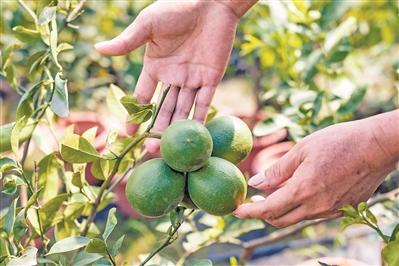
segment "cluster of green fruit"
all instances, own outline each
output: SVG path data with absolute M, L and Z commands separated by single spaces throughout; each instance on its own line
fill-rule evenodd
M 212 215 L 226 215 L 232 212 L 244 201 L 247 191 L 246 181 L 243 174 L 235 165 L 244 159 L 251 150 L 253 145 L 251 132 L 245 123 L 235 116 L 224 116 L 212 120 L 205 125 L 193 120 L 183 120 L 172 123 L 163 134 L 161 138 L 160 149 L 162 158 L 151 159 L 135 168 L 127 183 L 126 190 L 126 195 L 132 207 L 146 217 L 156 217 L 165 215 L 180 204 L 188 208 L 199 208 Z

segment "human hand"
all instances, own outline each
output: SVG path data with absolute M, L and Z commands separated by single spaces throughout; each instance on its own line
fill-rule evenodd
M 141 12 L 129 27 L 114 39 L 96 44 L 96 49 L 104 55 L 121 55 L 126 54 L 146 43 L 146 49 L 142 71 L 137 83 L 134 93 L 140 103 L 148 103 L 153 95 L 158 81 L 162 81 L 166 85 L 171 84 L 172 86 L 167 96 L 152 130 L 161 132 L 173 121 L 187 118 L 195 102 L 195 108 L 193 118 L 201 122 L 205 120 L 209 106 L 217 86 L 224 74 L 231 50 L 239 17 L 232 8 L 215 1 L 183 1 L 179 2 L 157 1 L 141 11 Z M 160 143 L 154 140 L 146 145 L 151 153 L 156 151 Z
M 243 204 L 235 211 L 235 215 L 241 218 L 260 218 L 277 227 L 285 227 L 303 220 L 334 217 L 341 215 L 339 209 L 345 204 L 350 204 L 356 206 L 359 202 L 366 201 L 382 182 L 386 175 L 390 173 L 399 159 L 399 111 L 392 112 L 362 120 L 334 125 L 312 134 L 300 141 L 297 145 L 263 173 L 257 175 L 250 179 L 249 185 L 263 191 L 275 190 L 267 198 L 251 203 Z

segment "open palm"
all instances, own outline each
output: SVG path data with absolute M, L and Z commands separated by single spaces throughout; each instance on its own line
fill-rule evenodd
M 135 93 L 139 102 L 146 103 L 150 101 L 154 93 L 158 81 L 172 85 L 154 127 L 155 131 L 163 131 L 169 124 L 175 120 L 187 118 L 195 102 L 194 119 L 203 122 L 205 118 L 217 85 L 223 77 L 232 47 L 238 18 L 229 8 L 222 4 L 211 1 L 185 2 L 177 2 L 157 1 L 142 11 L 131 25 L 118 36 L 112 40 L 103 42 L 96 45 L 96 49 L 106 55 L 124 55 L 146 43 L 146 49 L 143 69 L 136 86 Z M 158 144 L 154 143 L 155 149 Z

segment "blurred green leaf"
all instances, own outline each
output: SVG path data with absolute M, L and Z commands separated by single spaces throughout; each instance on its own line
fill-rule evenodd
M 67 84 L 67 80 L 61 78 L 62 73 L 60 72 L 56 74 L 54 88 L 54 93 L 51 101 L 51 105 L 50 106 L 52 111 L 56 114 L 61 117 L 67 117 L 69 114 L 69 106 L 68 95 Z
M 46 202 L 39 210 L 39 215 L 43 230 L 46 231 L 48 228 L 62 220 L 62 216 L 59 215 L 61 207 L 66 199 L 68 198 L 68 194 L 66 193 L 62 193 L 64 194 L 59 194 L 59 195 Z
M 356 18 L 352 17 L 349 17 L 339 25 L 327 34 L 326 39 L 324 45 L 324 49 L 327 54 L 333 50 L 345 37 L 349 36 L 355 31 L 357 27 L 357 23 Z
M 385 263 L 387 263 L 388 266 L 395 266 L 399 265 L 399 251 L 398 253 L 399 247 L 399 239 L 390 242 L 383 248 L 382 253 L 382 257 Z
M 32 43 L 40 40 L 40 33 L 36 30 L 26 28 L 23 26 L 15 26 L 13 29 L 14 35 L 16 38 L 22 42 L 27 43 Z
M 102 236 L 105 242 L 107 240 L 110 234 L 111 234 L 115 227 L 117 223 L 117 219 L 115 214 L 116 210 L 116 208 L 111 208 L 108 213 L 107 221 L 106 224 L 104 232 Z
M 42 11 L 39 16 L 38 21 L 38 22 L 40 25 L 49 23 L 53 18 L 56 14 L 56 7 L 54 6 L 50 7 L 46 6 Z
M 356 218 L 360 217 L 358 212 L 357 211 L 352 205 L 346 204 L 348 205 L 344 205 L 340 210 L 344 212 L 343 213 L 344 215 L 349 217 Z
M 61 53 L 60 52 L 73 49 L 73 46 L 71 44 L 67 43 L 60 43 L 57 48 L 57 54 Z
M 54 244 L 50 249 L 50 251 L 46 254 L 49 255 L 60 253 L 63 253 L 78 249 L 86 246 L 90 241 L 90 239 L 86 237 L 78 236 L 73 236 L 75 237 L 70 237 L 59 241 Z
M 268 118 L 265 120 L 261 122 L 256 124 L 253 130 L 253 134 L 258 137 L 268 135 L 286 127 L 290 126 L 292 123 L 286 116 L 282 115 L 275 115 L 272 117 Z
M 20 118 L 16 121 L 16 122 L 12 129 L 10 139 L 11 144 L 11 148 L 17 159 L 19 158 L 18 151 L 19 150 L 20 138 L 21 132 L 26 125 L 28 121 L 28 119 L 24 116 Z
M 61 143 L 61 155 L 63 159 L 70 163 L 85 163 L 93 161 L 102 158 L 102 157 L 90 143 L 84 138 L 78 135 L 74 134 L 69 134 L 71 135 L 66 136 Z
M 347 101 L 341 104 L 337 111 L 337 114 L 342 116 L 347 114 L 351 114 L 359 107 L 363 100 L 366 94 L 366 87 L 360 87 L 353 92 L 350 97 Z
M 81 266 L 90 265 L 96 261 L 104 257 L 102 256 L 104 255 L 93 253 L 88 253 L 84 251 L 80 251 L 74 260 L 72 264 L 75 266 Z
M 19 177 L 19 176 L 12 174 L 10 174 L 3 177 L 3 188 L 2 193 L 9 195 L 12 195 L 16 193 L 17 191 L 17 187 L 21 185 L 24 185 L 25 183 L 22 178 Z
M 125 94 L 122 89 L 113 84 L 111 84 L 108 91 L 107 92 L 107 96 L 106 101 L 108 109 L 121 120 L 125 120 L 128 113 L 127 112 L 121 102 L 120 103 L 121 98 L 125 96 Z
M 109 251 L 110 255 L 114 257 L 118 255 L 120 251 L 120 249 L 122 246 L 125 236 L 126 235 L 123 235 L 111 246 Z
M 49 81 L 43 80 L 33 85 L 31 89 L 27 90 L 21 98 L 18 105 L 16 112 L 16 118 L 17 120 L 23 117 L 24 116 L 28 118 L 30 117 L 33 112 L 33 98 L 34 96 L 38 91 L 44 82 L 45 83 Z
M 38 165 L 39 169 L 38 174 L 38 187 L 43 189 L 42 190 L 39 197 L 46 202 L 50 199 L 58 195 L 60 183 L 63 178 L 64 171 L 63 167 L 64 165 L 62 161 L 58 159 L 55 153 L 51 153 L 43 158 Z
M 106 253 L 106 245 L 104 241 L 98 238 L 93 238 L 95 239 L 91 239 L 89 243 L 87 245 L 85 249 L 86 252 L 91 253 L 99 253 L 101 254 Z
M 38 249 L 35 247 L 29 246 L 23 251 L 22 252 L 21 256 L 16 258 L 11 259 L 7 264 L 7 266 L 22 266 L 20 265 L 27 266 L 33 266 L 37 265 L 37 255 Z
M 389 241 L 392 241 L 399 240 L 399 223 L 398 223 L 393 230 L 390 237 Z
M 100 159 L 94 161 L 91 167 L 91 172 L 93 175 L 95 177 L 100 180 L 104 180 L 108 177 L 112 170 L 115 164 L 116 160 L 112 160 L 100 158 Z
M 365 212 L 366 216 L 369 220 L 371 222 L 375 225 L 377 225 L 377 219 L 373 213 L 371 212 L 369 208 L 367 208 Z
M 129 123 L 140 124 L 147 121 L 151 118 L 153 113 L 153 109 L 152 108 L 150 109 L 145 109 L 129 115 L 127 120 L 128 120 Z
M 15 219 L 16 211 L 16 207 L 18 200 L 18 198 L 17 198 L 13 200 L 9 207 L 5 216 L 4 215 L 3 227 L 3 231 L 7 233 L 8 237 L 9 236 L 13 235 L 13 230 Z
M 25 218 L 25 213 L 22 209 L 16 216 L 13 228 L 14 236 L 17 241 L 19 241 L 26 235 L 28 228 Z

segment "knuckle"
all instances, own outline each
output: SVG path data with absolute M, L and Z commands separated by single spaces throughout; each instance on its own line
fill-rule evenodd
M 280 177 L 281 175 L 281 169 L 279 164 L 277 163 L 273 163 L 269 168 L 265 170 L 265 176 L 269 178 L 273 178 Z

